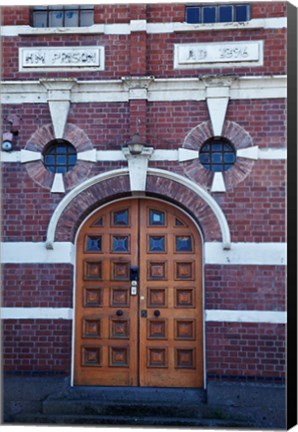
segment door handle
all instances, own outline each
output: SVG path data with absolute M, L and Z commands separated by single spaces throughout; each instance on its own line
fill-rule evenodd
M 121 310 L 117 310 L 116 313 L 117 316 L 122 316 L 123 315 L 123 311 Z
M 154 316 L 157 317 L 161 316 L 160 315 L 160 311 L 159 310 L 155 310 L 154 312 Z

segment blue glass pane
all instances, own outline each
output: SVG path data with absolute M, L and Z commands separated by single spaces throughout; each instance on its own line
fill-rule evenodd
M 50 12 L 49 17 L 49 27 L 62 27 L 63 25 L 63 14 L 61 10 L 61 12 L 53 11 L 54 12 Z
M 66 159 L 65 155 L 60 155 L 62 156 L 57 156 L 56 160 L 56 164 L 59 165 L 65 165 L 66 163 Z
M 64 166 L 56 166 L 54 172 L 57 173 L 61 173 L 63 174 L 67 172 L 66 167 Z
M 177 236 L 176 239 L 176 252 L 191 252 L 192 250 L 192 240 L 190 236 Z
M 75 155 L 70 155 L 68 158 L 68 164 L 73 166 L 73 164 L 74 166 L 77 160 L 77 156 Z
M 213 164 L 212 167 L 212 171 L 215 172 L 221 172 L 222 170 L 222 166 L 221 164 L 217 165 L 219 164 Z
M 126 209 L 127 210 L 123 210 L 116 212 L 114 212 L 113 217 L 113 225 L 127 226 L 128 224 L 128 210 Z
M 102 248 L 102 241 L 101 237 L 93 236 L 87 236 L 86 243 L 86 251 L 89 252 L 93 251 L 100 252 L 101 252 Z
M 66 149 L 64 145 L 57 145 L 56 152 L 56 153 L 60 154 L 64 154 L 66 153 Z
M 150 225 L 164 225 L 165 221 L 165 216 L 164 212 L 161 212 L 156 210 L 152 210 L 150 209 L 149 217 L 149 221 Z
M 206 144 L 208 145 L 204 145 L 202 149 L 202 151 L 207 152 L 211 151 L 210 150 L 210 145 Z
M 198 7 L 190 7 L 186 9 L 186 22 L 189 23 L 199 23 L 200 21 L 200 8 Z
M 247 21 L 248 19 L 248 6 L 246 5 L 237 5 L 239 6 L 235 6 L 235 21 L 239 22 L 243 21 Z
M 220 6 L 219 9 L 219 21 L 222 22 L 231 22 L 233 21 L 232 14 L 232 6 Z
M 214 143 L 213 142 L 211 151 L 214 152 L 218 151 L 222 151 L 222 143 L 217 143 L 219 144 Z
M 128 252 L 128 237 L 126 236 L 117 236 L 113 237 L 112 247 L 112 251 L 115 252 Z
M 213 153 L 212 156 L 212 163 L 221 163 L 222 161 L 222 153 Z
M 210 163 L 210 155 L 209 153 L 205 154 L 207 153 L 202 153 L 199 158 L 201 163 Z
M 175 224 L 177 226 L 183 226 L 184 224 L 178 219 L 176 219 Z
M 66 11 L 65 14 L 65 26 L 68 27 L 73 27 L 78 26 L 78 12 L 76 11 L 70 10 L 72 11 Z
M 203 10 L 203 23 L 215 23 L 216 21 L 216 8 L 214 7 L 204 7 Z
M 228 153 L 224 154 L 224 162 L 231 163 L 233 163 L 235 161 L 235 157 L 233 153 Z
M 83 26 L 89 26 L 93 25 L 94 21 L 94 17 L 93 10 L 89 10 L 83 11 L 81 9 L 80 16 L 80 25 Z
M 53 156 L 45 156 L 45 159 L 44 160 L 46 164 L 50 164 L 51 165 L 55 163 L 55 157 Z
M 225 171 L 231 168 L 231 165 L 224 165 L 223 168 L 224 172 Z
M 149 239 L 149 248 L 150 252 L 164 252 L 165 250 L 165 238 L 162 236 L 150 236 Z
M 40 12 L 35 11 L 33 15 L 33 27 L 38 27 L 43 28 L 47 27 L 47 12 L 42 11 Z

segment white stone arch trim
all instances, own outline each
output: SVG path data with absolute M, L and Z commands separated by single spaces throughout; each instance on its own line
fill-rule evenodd
M 222 237 L 222 245 L 223 249 L 230 249 L 231 245 L 230 229 L 226 218 L 222 210 L 218 204 L 210 194 L 200 186 L 194 183 L 190 180 L 178 174 L 165 170 L 154 168 L 148 168 L 147 174 L 153 176 L 160 176 L 176 182 L 186 187 L 194 192 L 202 199 L 206 202 L 213 212 L 219 224 Z M 71 201 L 77 197 L 82 192 L 92 186 L 103 181 L 116 177 L 124 175 L 129 175 L 129 168 L 122 168 L 103 173 L 102 173 L 87 180 L 82 183 L 69 192 L 59 203 L 54 212 L 49 223 L 47 233 L 47 237 L 45 245 L 47 249 L 53 249 L 53 245 L 55 237 L 55 234 L 58 222 L 63 212 Z

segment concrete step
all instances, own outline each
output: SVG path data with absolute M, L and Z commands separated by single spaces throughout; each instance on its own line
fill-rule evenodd
M 246 421 L 235 419 L 227 419 L 205 418 L 195 419 L 191 418 L 177 417 L 168 418 L 170 417 L 148 416 L 144 417 L 134 416 L 82 415 L 64 414 L 66 415 L 48 414 L 29 414 L 25 415 L 18 415 L 13 424 L 30 424 L 34 425 L 39 424 L 72 425 L 126 425 L 134 426 L 138 425 L 149 426 L 161 426 L 184 427 L 207 427 L 236 428 L 248 428 L 254 426 Z
M 185 389 L 163 388 L 158 388 L 152 387 L 148 388 L 132 387 L 87 387 L 82 386 L 78 387 L 71 387 L 62 392 L 53 394 L 48 397 L 47 401 L 84 400 L 95 400 L 105 402 L 122 403 L 120 402 L 139 403 L 148 403 L 152 402 L 161 403 L 163 402 L 170 403 L 198 404 L 206 402 L 206 392 L 202 389 Z
M 48 400 L 43 403 L 43 414 L 53 414 L 57 413 L 62 414 L 69 414 L 110 416 L 120 416 L 153 417 L 174 417 L 197 418 L 208 414 L 208 407 L 204 404 L 190 405 L 185 403 L 177 404 L 179 403 L 151 402 L 125 402 L 94 400 L 80 399 L 82 400 Z

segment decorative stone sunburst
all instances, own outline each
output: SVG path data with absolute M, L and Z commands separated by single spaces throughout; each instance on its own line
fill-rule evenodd
M 55 141 L 55 133 L 52 125 L 48 124 L 37 129 L 26 144 L 22 160 L 30 177 L 41 186 L 50 190 L 54 193 L 63 193 L 76 185 L 88 177 L 89 172 L 91 169 L 91 163 L 81 159 L 79 155 L 85 152 L 94 150 L 91 142 L 86 134 L 83 130 L 72 124 L 66 124 L 63 133 L 63 139 L 71 143 L 75 148 L 78 154 L 76 165 L 71 170 L 64 174 L 60 174 L 51 172 L 44 166 L 43 159 L 43 153 L 49 142 Z
M 199 160 L 199 155 L 201 147 L 206 141 L 214 136 L 214 134 L 211 121 L 207 121 L 193 128 L 186 137 L 183 144 L 183 148 L 192 151 L 192 159 L 184 162 L 182 162 L 185 175 L 191 179 L 196 183 L 213 192 L 224 192 L 233 188 L 239 183 L 243 181 L 250 173 L 258 156 L 258 146 L 254 146 L 252 139 L 248 132 L 238 124 L 232 121 L 224 121 L 221 136 L 229 140 L 233 145 L 236 151 L 236 160 L 234 164 L 229 170 L 222 172 L 214 172 L 206 170 Z

